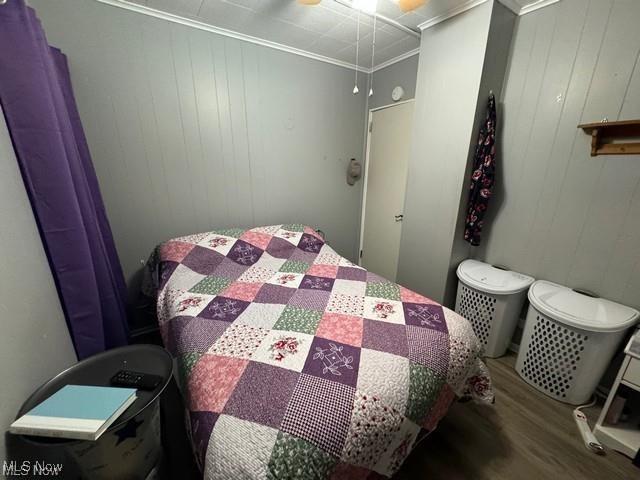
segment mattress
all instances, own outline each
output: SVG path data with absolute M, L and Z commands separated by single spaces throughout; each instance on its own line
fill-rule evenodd
M 156 283 L 158 321 L 164 344 L 177 362 L 178 380 L 188 412 L 188 425 L 195 456 L 205 479 L 372 478 L 389 477 L 397 471 L 420 437 L 434 429 L 456 397 L 469 396 L 486 403 L 493 400 L 489 373 L 479 357 L 480 345 L 467 320 L 436 302 L 359 267 L 336 253 L 312 227 L 294 224 L 242 229 L 225 229 L 173 239 L 156 248 L 150 268 L 158 273 Z

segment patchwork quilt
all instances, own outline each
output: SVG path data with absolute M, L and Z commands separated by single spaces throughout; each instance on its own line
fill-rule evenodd
M 205 478 L 292 479 L 358 479 L 393 476 L 422 435 L 434 429 L 457 396 L 468 395 L 489 403 L 493 398 L 488 371 L 479 359 L 480 345 L 468 321 L 431 300 L 357 266 L 337 254 L 311 227 L 295 224 L 254 228 L 218 230 L 170 240 L 157 248 L 150 264 L 156 267 L 157 311 L 163 342 L 178 364 L 178 378 L 188 411 L 188 420 L 194 451 Z

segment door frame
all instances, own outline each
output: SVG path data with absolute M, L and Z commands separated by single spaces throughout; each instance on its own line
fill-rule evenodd
M 413 102 L 416 99 L 412 98 L 407 100 L 396 102 L 378 107 L 373 108 L 368 111 L 366 134 L 365 167 L 364 165 L 362 202 L 361 221 L 359 236 L 358 265 L 362 267 L 362 257 L 361 253 L 363 250 L 364 231 L 366 211 L 367 188 L 368 182 L 368 176 L 370 153 L 372 130 L 371 131 L 372 116 L 374 112 Z

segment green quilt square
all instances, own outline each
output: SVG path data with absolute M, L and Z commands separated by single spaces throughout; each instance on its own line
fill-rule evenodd
M 366 296 L 380 298 L 400 301 L 400 287 L 396 284 L 389 282 L 377 282 L 375 283 L 367 283 L 366 290 Z
M 304 230 L 304 225 L 300 224 L 285 224 L 280 227 L 284 230 L 295 232 L 303 232 Z
M 322 317 L 322 312 L 291 306 L 286 306 L 279 318 L 276 322 L 273 327 L 274 330 L 287 330 L 314 335 Z
M 232 228 L 230 229 L 221 229 L 212 231 L 212 233 L 225 236 L 236 238 L 240 238 L 242 235 L 246 230 L 241 229 L 237 228 Z
M 194 286 L 188 291 L 191 293 L 196 293 L 214 295 L 218 294 L 228 286 L 232 282 L 229 279 L 221 277 L 212 276 L 208 276 L 203 279 Z
M 191 352 L 179 356 L 177 361 L 178 371 L 178 377 L 183 391 L 186 392 L 188 384 L 190 372 L 203 354 L 196 352 Z
M 410 365 L 410 386 L 405 415 L 417 424 L 421 424 L 428 414 L 431 407 L 437 399 L 438 396 L 444 383 L 444 379 L 439 375 L 428 367 L 411 362 Z
M 295 273 L 305 273 L 309 268 L 309 264 L 304 262 L 291 260 L 287 260 L 279 269 L 280 272 Z
M 300 480 L 324 478 L 328 478 L 337 461 L 334 457 L 307 441 L 279 431 L 268 465 L 267 478 L 274 480 Z

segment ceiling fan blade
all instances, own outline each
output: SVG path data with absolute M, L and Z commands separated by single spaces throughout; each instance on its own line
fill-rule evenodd
M 408 12 L 416 9 L 426 4 L 428 0 L 398 0 L 398 5 L 403 12 Z

